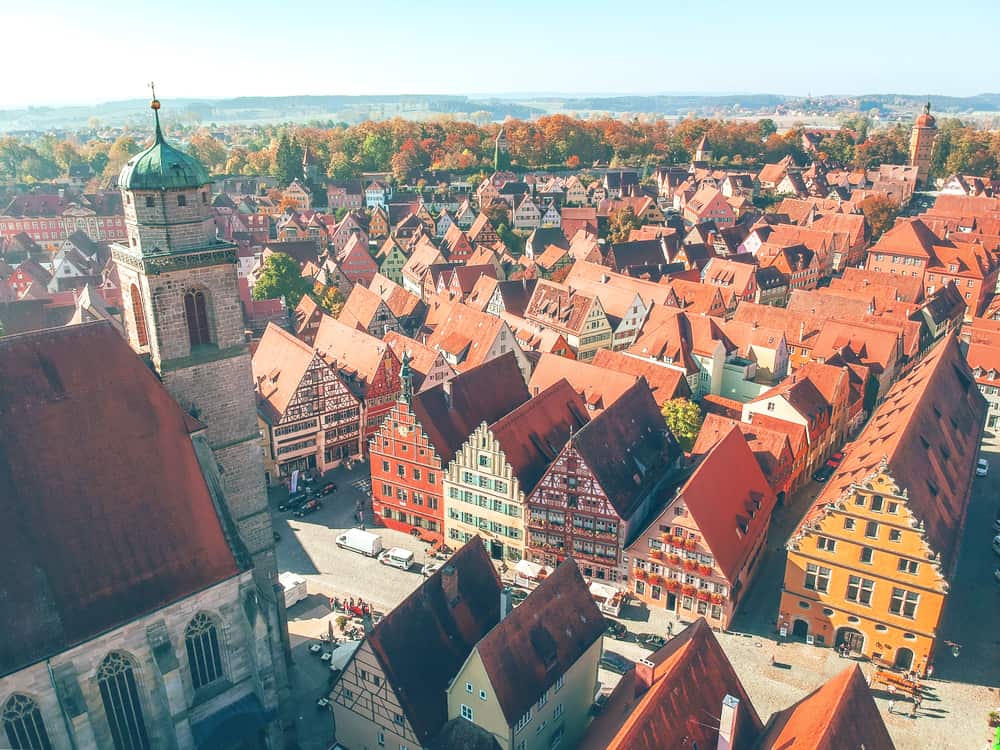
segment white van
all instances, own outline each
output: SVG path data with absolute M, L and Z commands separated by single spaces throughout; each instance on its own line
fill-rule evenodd
M 364 531 L 354 528 L 347 531 L 336 538 L 336 546 L 363 554 L 370 557 L 376 557 L 382 550 L 382 541 L 379 535 Z
M 285 604 L 286 608 L 290 607 L 307 597 L 307 583 L 305 579 L 291 572 L 284 572 L 279 575 L 279 580 L 284 590 Z
M 397 567 L 403 570 L 407 570 L 412 566 L 414 559 L 414 552 L 398 547 L 394 547 L 379 554 L 379 561 L 386 565 Z

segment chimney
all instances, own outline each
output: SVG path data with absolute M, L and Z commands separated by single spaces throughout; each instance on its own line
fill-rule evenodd
M 456 568 L 453 564 L 448 564 L 441 569 L 441 584 L 444 595 L 449 608 L 453 607 L 458 603 L 461 598 L 458 587 L 458 576 Z
M 656 677 L 656 673 L 655 664 L 651 661 L 641 657 L 635 664 L 635 696 L 637 697 L 649 690 L 652 686 Z
M 740 703 L 739 699 L 727 694 L 722 701 L 718 742 L 716 750 L 732 750 L 736 745 L 736 736 L 739 713 Z
M 500 595 L 500 621 L 504 620 L 510 613 L 512 609 L 512 592 L 510 586 L 506 586 L 502 588 Z

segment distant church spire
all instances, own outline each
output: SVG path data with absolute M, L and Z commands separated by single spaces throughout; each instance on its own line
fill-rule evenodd
M 152 98 L 150 105 L 150 108 L 154 111 L 155 127 L 155 143 L 162 143 L 164 140 L 160 124 L 159 115 L 159 110 L 161 106 L 160 101 L 156 98 L 155 91 L 155 84 L 151 81 L 149 85 L 151 90 Z

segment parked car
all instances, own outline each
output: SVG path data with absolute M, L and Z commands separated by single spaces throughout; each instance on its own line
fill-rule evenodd
M 605 651 L 600 660 L 600 667 L 612 672 L 623 675 L 633 666 L 633 662 L 627 659 L 623 656 L 615 652 Z
M 513 604 L 517 606 L 527 598 L 528 592 L 523 589 L 515 587 L 511 589 L 511 596 Z
M 656 634 L 645 633 L 637 634 L 637 641 L 642 645 L 654 651 L 658 650 L 666 644 L 666 639 Z
M 303 491 L 296 491 L 298 492 L 291 493 L 285 501 L 278 506 L 278 510 L 281 512 L 285 512 L 293 510 L 303 504 L 308 500 L 307 494 Z
M 980 457 L 977 462 L 976 471 L 976 476 L 984 477 L 988 475 L 989 468 L 989 464 L 987 460 Z
M 605 634 L 618 640 L 623 640 L 626 636 L 628 632 L 626 626 L 612 619 L 605 618 L 606 629 Z
M 992 546 L 993 552 L 1000 556 L 1000 535 L 998 535 L 993 538 Z
M 822 483 L 827 481 L 832 475 L 836 467 L 831 465 L 825 464 L 813 473 L 812 478 L 814 481 Z
M 323 507 L 323 503 L 319 500 L 314 498 L 307 501 L 294 511 L 294 516 L 301 518 L 319 510 Z
M 1000 509 L 998 509 L 993 524 L 993 531 L 1000 533 Z
M 425 564 L 421 567 L 421 574 L 425 577 L 430 577 L 440 569 L 444 564 L 440 562 L 433 562 Z
M 378 557 L 379 562 L 383 564 L 399 568 L 403 570 L 408 570 L 412 565 L 414 561 L 414 552 L 398 547 L 394 547 L 382 552 Z
M 838 451 L 831 455 L 827 463 L 835 468 L 842 462 L 844 457 L 844 452 Z
M 326 496 L 332 493 L 337 490 L 337 486 L 334 482 L 329 482 L 324 484 L 319 492 L 320 496 Z

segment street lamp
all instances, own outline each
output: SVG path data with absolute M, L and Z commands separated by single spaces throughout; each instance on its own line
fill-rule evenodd
M 946 640 L 944 643 L 946 646 L 950 647 L 953 657 L 958 658 L 962 647 L 961 644 L 951 641 Z

